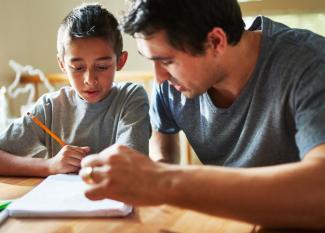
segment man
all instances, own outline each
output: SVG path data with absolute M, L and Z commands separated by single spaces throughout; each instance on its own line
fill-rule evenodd
M 90 174 L 95 185 L 85 193 L 90 199 L 113 198 L 135 205 L 149 205 L 166 203 L 215 215 L 273 227 L 325 228 L 325 129 L 325 38 L 306 30 L 294 30 L 264 17 L 258 17 L 249 29 L 245 30 L 239 6 L 236 0 L 134 0 L 122 23 L 124 31 L 134 36 L 140 54 L 154 62 L 157 83 L 154 90 L 151 113 L 156 159 L 162 161 L 174 161 L 177 133 L 183 130 L 201 161 L 208 166 L 195 166 L 185 167 L 151 162 L 137 152 L 122 146 L 115 146 L 82 161 L 83 168 L 93 167 Z M 89 178 L 84 169 L 80 172 L 84 179 Z

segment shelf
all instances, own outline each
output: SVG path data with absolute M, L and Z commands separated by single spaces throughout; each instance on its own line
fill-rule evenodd
M 268 15 L 285 14 L 292 14 L 313 13 L 325 13 L 325 1 L 321 0 L 299 0 L 301 1 L 293 0 L 262 0 L 258 1 L 247 1 L 239 2 L 244 16 Z

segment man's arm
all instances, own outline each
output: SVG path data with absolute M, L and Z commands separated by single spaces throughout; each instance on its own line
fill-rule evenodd
M 325 228 L 325 143 L 311 150 L 302 162 L 259 168 L 228 168 L 213 166 L 188 166 L 170 165 L 151 161 L 137 152 L 124 146 L 114 146 L 105 150 L 98 155 L 92 155 L 82 160 L 82 167 L 93 166 L 92 174 L 95 184 L 86 191 L 86 196 L 95 200 L 105 198 L 111 198 L 135 205 L 153 205 L 165 203 L 214 215 L 271 227 L 308 228 Z M 86 181 L 85 174 L 83 169 L 80 174 Z
M 153 130 L 151 138 L 149 142 L 149 148 L 150 153 L 149 154 L 151 159 L 155 161 L 169 163 L 179 163 L 180 159 L 179 134 L 166 134 Z
M 315 148 L 306 155 L 304 161 L 290 164 L 258 168 L 240 169 L 227 168 L 207 166 L 205 167 L 190 167 L 186 169 L 177 168 L 173 171 L 171 170 L 169 177 L 171 185 L 167 192 L 168 196 L 167 202 L 178 206 L 192 209 L 210 214 L 244 221 L 271 227 L 325 228 L 325 144 Z

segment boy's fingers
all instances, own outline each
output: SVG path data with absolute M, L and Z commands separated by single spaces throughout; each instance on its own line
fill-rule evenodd
M 73 151 L 79 154 L 87 155 L 85 154 L 89 153 L 90 149 L 89 147 L 81 147 L 69 145 L 68 148 L 70 151 Z
M 90 152 L 90 147 L 86 146 L 88 147 L 81 147 L 83 151 L 87 154 Z
M 68 164 L 66 167 L 68 170 L 67 172 L 71 173 L 72 172 L 76 172 L 80 169 L 79 168 Z
M 84 155 L 84 154 L 73 151 L 68 151 L 64 153 L 63 156 L 66 159 L 73 158 L 79 161 L 79 162 L 87 155 Z
M 72 166 L 80 168 L 81 167 L 80 163 L 80 159 L 72 157 L 70 157 L 66 159 L 65 163 L 66 163 Z

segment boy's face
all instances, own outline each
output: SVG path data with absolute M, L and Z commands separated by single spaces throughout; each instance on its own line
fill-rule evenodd
M 59 65 L 62 71 L 66 73 L 72 86 L 81 98 L 90 103 L 95 103 L 104 99 L 109 93 L 111 89 L 116 69 L 119 70 L 123 67 L 127 58 L 127 53 L 123 51 L 118 61 L 115 53 L 111 45 L 103 39 L 94 37 L 90 37 L 88 38 L 75 38 L 66 43 L 65 44 L 65 52 L 62 58 L 58 56 Z

